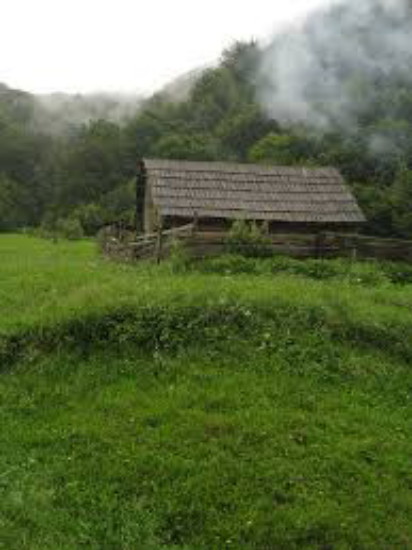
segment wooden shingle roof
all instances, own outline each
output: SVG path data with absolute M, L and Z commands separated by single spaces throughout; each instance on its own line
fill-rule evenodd
M 158 160 L 145 160 L 148 182 L 151 189 L 154 205 L 162 216 L 239 219 L 297 222 L 340 223 L 357 223 L 366 221 L 363 214 L 339 172 L 332 168 L 310 168 L 269 166 L 215 162 L 197 162 Z

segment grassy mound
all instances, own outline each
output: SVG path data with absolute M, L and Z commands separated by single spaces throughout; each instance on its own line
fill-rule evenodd
M 0 355 L 3 371 L 0 377 L 2 427 L 0 469 L 0 542 L 6 549 L 191 549 L 230 548 L 345 549 L 408 548 L 412 543 L 411 411 L 412 287 L 391 283 L 388 277 L 361 282 L 337 274 L 327 277 L 296 273 L 280 272 L 257 262 L 255 271 L 216 271 L 216 264 L 234 260 L 222 259 L 200 264 L 184 273 L 175 273 L 176 266 L 126 266 L 107 264 L 95 255 L 92 243 L 50 243 L 19 236 L 0 236 L 0 251 L 7 260 L 0 265 Z M 364 265 L 340 264 L 343 270 L 365 269 Z M 339 269 L 333 263 L 317 269 Z

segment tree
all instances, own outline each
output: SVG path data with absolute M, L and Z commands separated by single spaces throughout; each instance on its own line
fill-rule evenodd
M 300 159 L 298 155 L 297 145 L 298 143 L 297 139 L 293 136 L 285 134 L 276 134 L 272 132 L 267 135 L 257 142 L 250 150 L 248 156 L 249 160 L 253 162 L 270 162 L 282 165 L 290 165 L 298 163 Z
M 211 136 L 199 134 L 195 135 L 168 134 L 161 138 L 155 145 L 153 149 L 156 156 L 161 158 L 194 160 L 205 161 L 216 160 L 219 156 L 219 146 L 217 140 Z
M 91 236 L 95 235 L 102 226 L 106 223 L 108 216 L 105 210 L 101 205 L 94 203 L 90 203 L 88 204 L 84 204 L 80 206 L 72 212 L 71 217 L 73 219 L 77 219 L 80 223 L 85 235 Z
M 223 148 L 231 155 L 240 160 L 246 160 L 248 151 L 254 144 L 270 132 L 280 130 L 279 126 L 275 120 L 268 120 L 257 105 L 253 103 L 246 103 L 237 111 L 225 117 L 217 127 L 215 132 L 221 141 Z
M 399 171 L 390 192 L 390 198 L 393 211 L 393 223 L 394 229 L 401 237 L 412 238 L 412 170 L 402 167 Z
M 195 86 L 189 101 L 191 108 L 192 117 L 194 126 L 198 131 L 207 133 L 212 132 L 225 116 L 236 110 L 241 101 L 241 96 L 239 88 L 233 75 L 229 69 L 224 67 L 216 69 L 210 69 L 204 73 Z
M 0 231 L 8 231 L 13 230 L 24 224 L 25 217 L 22 205 L 25 201 L 23 196 L 24 194 L 24 190 L 21 185 L 20 185 L 5 174 L 0 174 Z
M 121 132 L 118 126 L 109 122 L 99 120 L 82 127 L 77 136 L 73 138 L 69 144 L 68 150 L 61 160 L 60 168 L 59 195 L 58 200 L 64 211 L 74 208 L 85 202 L 97 202 L 101 195 L 113 189 L 126 178 L 126 169 L 123 163 Z

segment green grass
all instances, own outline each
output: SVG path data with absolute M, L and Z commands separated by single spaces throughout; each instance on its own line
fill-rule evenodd
M 173 273 L 173 266 L 127 266 L 110 264 L 98 257 L 92 242 L 54 243 L 21 236 L 0 235 L 0 357 L 4 371 L 0 378 L 1 450 L 0 469 L 0 548 L 40 550 L 103 549 L 209 549 L 214 548 L 287 549 L 400 549 L 412 547 L 412 414 L 412 286 L 396 284 L 377 276 L 371 284 L 340 276 L 334 263 L 337 276 L 318 280 L 311 274 L 283 272 L 261 267 L 251 273 L 219 271 L 203 263 L 186 272 Z M 380 265 L 344 265 L 339 269 L 380 270 Z

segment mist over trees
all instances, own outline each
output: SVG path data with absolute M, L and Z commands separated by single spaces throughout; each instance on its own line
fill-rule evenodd
M 401 0 L 365 0 L 361 7 L 349 0 L 323 13 L 312 15 L 301 29 L 292 29 L 276 36 L 269 44 L 238 43 L 223 53 L 218 66 L 198 72 L 181 95 L 170 93 L 170 88 L 136 105 L 101 104 L 100 98 L 55 99 L 55 103 L 47 105 L 33 95 L 0 86 L 0 230 L 14 230 L 28 226 L 68 224 L 92 235 L 103 223 L 121 219 L 126 223 L 133 223 L 133 178 L 138 157 L 276 163 L 286 165 L 333 165 L 341 170 L 356 193 L 370 221 L 368 232 L 412 238 L 412 38 L 407 31 L 412 27 L 412 8 Z

